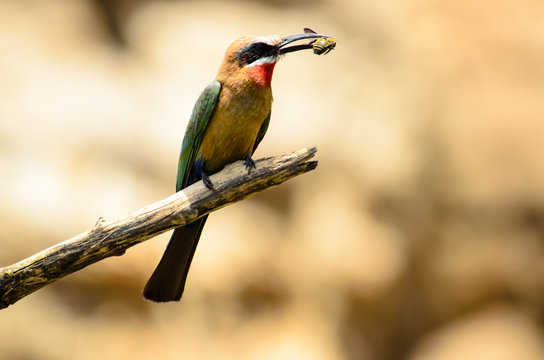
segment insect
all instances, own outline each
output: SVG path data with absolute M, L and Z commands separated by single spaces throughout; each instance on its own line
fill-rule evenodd
M 320 38 L 313 42 L 313 49 L 314 53 L 319 55 L 324 54 L 326 54 L 334 49 L 336 45 L 336 41 L 332 38 L 327 37 L 325 38 Z
M 329 53 L 331 51 L 335 48 L 336 44 L 336 40 L 334 38 L 328 37 L 323 37 L 317 39 L 312 42 L 309 43 L 309 45 L 312 44 L 313 52 L 318 55 L 325 54 Z M 304 28 L 304 32 L 307 33 L 317 33 L 311 29 L 307 28 Z

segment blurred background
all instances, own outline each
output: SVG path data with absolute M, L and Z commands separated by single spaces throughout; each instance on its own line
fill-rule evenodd
M 170 234 L 165 234 L 130 249 L 123 257 L 107 259 L 65 278 L 0 311 L 0 359 L 367 359 L 371 360 L 544 359 L 544 29 L 542 1 L 414 0 L 387 2 L 360 0 L 161 1 L 139 0 L 0 0 L 0 266 L 8 265 L 92 227 L 101 215 L 109 221 L 169 195 L 174 192 L 178 152 L 190 112 L 201 90 L 214 78 L 227 46 L 243 34 L 294 34 L 306 27 L 337 37 L 337 50 L 320 58 L 309 51 L 287 55 L 276 67 L 273 83 L 275 100 L 271 125 L 254 158 L 277 155 L 316 145 L 319 168 L 267 192 L 214 213 L 208 220 L 195 257 L 182 303 L 156 304 L 143 301 L 140 291 L 159 260 Z

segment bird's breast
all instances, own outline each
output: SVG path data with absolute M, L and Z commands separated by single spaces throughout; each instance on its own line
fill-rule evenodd
M 272 100 L 272 95 L 270 87 L 258 87 L 241 84 L 223 84 L 216 108 L 207 126 L 197 156 L 204 161 L 204 170 L 208 173 L 213 173 L 220 170 L 227 164 L 250 156 L 261 126 L 270 112 Z

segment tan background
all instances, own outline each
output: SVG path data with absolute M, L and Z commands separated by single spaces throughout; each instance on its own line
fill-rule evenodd
M 0 359 L 374 359 L 447 360 L 544 359 L 544 5 L 543 1 L 413 0 L 391 2 L 354 0 L 198 2 L 194 1 L 124 1 L 0 0 L 0 265 L 8 265 L 93 226 L 100 215 L 110 220 L 173 193 L 177 158 L 188 116 L 201 90 L 212 80 L 228 44 L 243 34 L 293 34 L 307 26 L 338 37 L 337 50 L 322 58 L 309 52 L 287 55 L 276 67 L 273 84 L 275 96 L 271 126 L 255 157 L 278 155 L 312 145 L 318 146 L 318 169 L 248 201 L 224 209 L 211 216 L 203 233 L 182 303 L 158 305 L 143 301 L 138 294 L 162 253 L 168 234 L 134 247 L 122 257 L 105 260 L 41 290 L 0 313 Z

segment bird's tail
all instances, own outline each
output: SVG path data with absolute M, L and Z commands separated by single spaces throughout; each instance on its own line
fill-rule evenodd
M 179 301 L 183 292 L 187 276 L 193 256 L 195 251 L 204 225 L 208 216 L 208 214 L 183 227 L 175 229 L 164 253 L 159 263 L 144 288 L 143 295 L 146 299 L 157 302 Z

